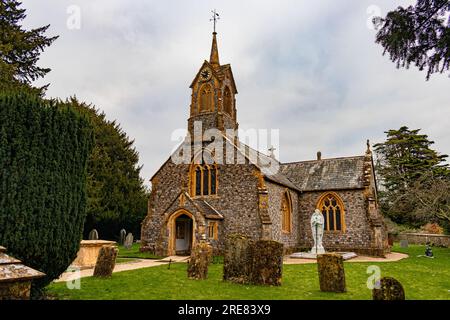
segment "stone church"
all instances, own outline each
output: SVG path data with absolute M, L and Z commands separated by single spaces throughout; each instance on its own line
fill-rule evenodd
M 217 253 L 222 252 L 227 235 L 235 233 L 243 234 L 256 240 L 269 239 L 283 243 L 286 253 L 310 249 L 313 243 L 309 218 L 317 208 L 322 212 L 325 222 L 323 242 L 326 251 L 349 251 L 381 257 L 389 250 L 386 228 L 378 206 L 376 182 L 372 154 L 369 143 L 364 155 L 329 159 L 322 159 L 319 152 L 316 160 L 281 164 L 273 155 L 266 155 L 251 148 L 239 140 L 238 135 L 228 135 L 238 129 L 236 99 L 237 89 L 230 64 L 220 65 L 216 35 L 214 31 L 210 59 L 204 61 L 190 87 L 192 91 L 188 122 L 188 136 L 174 153 L 182 155 L 186 161 L 174 161 L 173 154 L 151 178 L 152 188 L 149 200 L 148 213 L 142 224 L 141 250 L 154 252 L 159 255 L 188 254 L 195 243 L 201 240 L 209 241 Z M 212 128 L 217 133 L 213 135 L 207 134 Z M 199 132 L 200 139 L 191 139 Z

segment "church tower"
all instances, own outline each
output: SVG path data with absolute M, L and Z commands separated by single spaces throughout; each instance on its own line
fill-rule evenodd
M 188 120 L 188 131 L 192 136 L 194 131 L 194 122 L 201 122 L 203 132 L 214 127 L 224 132 L 228 129 L 238 130 L 235 94 L 238 94 L 230 64 L 220 65 L 217 41 L 217 33 L 213 31 L 212 47 L 209 61 L 205 60 L 202 65 L 190 86 L 192 90 L 190 110 L 190 116 Z

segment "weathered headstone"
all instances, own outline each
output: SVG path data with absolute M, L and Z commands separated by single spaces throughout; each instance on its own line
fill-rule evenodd
M 124 246 L 127 250 L 131 249 L 131 248 L 133 244 L 134 238 L 132 234 L 133 233 L 128 233 L 128 234 L 125 239 Z
M 126 231 L 125 229 L 121 229 L 120 232 L 120 236 L 119 243 L 120 245 L 124 245 L 126 237 L 127 233 L 126 235 Z
M 223 280 L 238 283 L 246 283 L 250 282 L 250 278 L 252 265 L 252 247 L 254 242 L 245 236 L 237 234 L 232 234 L 227 237 L 225 245 L 223 274 Z
M 259 240 L 253 245 L 252 254 L 251 283 L 258 285 L 267 285 L 280 286 L 282 277 L 283 253 L 283 244 L 272 240 Z
M 110 277 L 112 274 L 116 263 L 116 259 L 118 252 L 117 247 L 113 246 L 103 246 L 100 250 L 95 267 L 94 272 L 94 277 Z
M 372 292 L 373 294 L 373 300 L 405 300 L 405 295 L 403 287 L 399 281 L 391 277 L 384 277 L 380 279 L 379 288 L 374 288 Z
M 319 278 L 320 286 L 320 290 L 324 292 L 346 292 L 345 274 L 344 267 L 343 258 L 340 254 L 332 253 L 328 253 L 326 254 L 318 255 L 317 259 Z
M 198 280 L 207 278 L 208 269 L 208 265 L 212 262 L 212 248 L 210 244 L 204 241 L 202 241 L 193 246 L 191 253 L 190 260 L 189 260 L 187 272 L 189 278 Z
M 403 248 L 408 248 L 408 240 L 400 240 L 400 247 Z
M 99 238 L 98 233 L 96 229 L 94 229 L 90 231 L 89 236 L 89 240 L 98 240 Z

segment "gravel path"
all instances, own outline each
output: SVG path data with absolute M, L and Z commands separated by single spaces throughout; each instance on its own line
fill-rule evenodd
M 190 257 L 177 256 L 167 257 L 161 260 L 139 259 L 136 261 L 125 263 L 117 263 L 114 269 L 113 273 L 138 269 L 157 266 L 162 265 L 167 265 L 171 259 L 172 263 L 179 262 L 185 262 Z M 84 269 L 78 272 L 67 272 L 63 273 L 59 279 L 55 280 L 55 282 L 72 281 L 79 278 L 88 277 L 92 276 L 94 272 L 94 268 L 90 268 L 88 269 Z

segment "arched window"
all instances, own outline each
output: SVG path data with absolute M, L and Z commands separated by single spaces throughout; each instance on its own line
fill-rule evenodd
M 196 197 L 197 196 L 201 196 L 202 192 L 201 188 L 202 176 L 202 170 L 200 166 L 197 166 L 195 172 L 195 186 L 194 188 Z
M 211 165 L 201 164 L 197 164 L 192 171 L 191 178 L 192 194 L 197 197 L 202 196 L 208 196 L 217 195 L 218 181 L 217 177 L 218 173 L 218 169 L 216 164 Z
M 281 204 L 282 222 L 282 231 L 285 232 L 290 233 L 291 231 L 292 217 L 292 204 L 289 192 L 287 191 L 283 193 L 283 195 Z
M 230 115 L 232 115 L 232 110 L 233 112 L 232 105 L 232 96 L 229 87 L 225 87 L 224 94 L 224 101 L 223 105 L 224 107 L 224 111 Z
M 212 111 L 213 99 L 213 92 L 211 86 L 208 84 L 202 86 L 200 90 L 199 105 L 199 113 Z
M 334 193 L 327 193 L 320 198 L 317 207 L 323 214 L 325 223 L 324 228 L 325 231 L 345 231 L 344 214 L 345 210 L 344 205 L 342 201 L 338 195 Z

